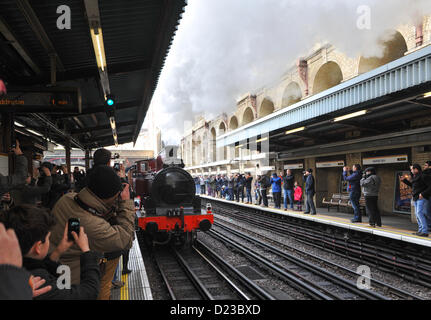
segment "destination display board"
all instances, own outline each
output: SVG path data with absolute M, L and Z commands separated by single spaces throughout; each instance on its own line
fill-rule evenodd
M 316 164 L 316 168 L 324 168 L 339 167 L 343 167 L 345 166 L 345 162 L 341 160 L 342 161 L 337 161 L 321 162 L 317 162 Z
M 82 112 L 82 100 L 80 90 L 79 88 L 65 87 L 8 87 L 7 94 L 0 97 L 0 111 L 7 112 L 18 112 L 57 113 L 74 113 L 78 114 Z
M 384 164 L 403 163 L 407 163 L 408 161 L 408 155 L 395 155 L 393 156 L 385 156 L 381 157 L 365 158 L 363 160 L 363 164 L 366 165 L 373 165 Z
M 304 167 L 303 163 L 299 163 L 297 164 L 289 164 L 284 166 L 284 169 L 287 170 L 293 170 L 304 169 Z

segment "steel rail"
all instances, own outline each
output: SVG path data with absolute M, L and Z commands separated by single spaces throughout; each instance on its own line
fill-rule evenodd
M 252 231 L 242 227 L 236 226 L 234 227 L 245 230 L 254 234 L 258 237 L 265 239 L 265 240 L 281 247 L 287 248 L 288 250 L 296 252 L 302 255 L 305 255 L 313 259 L 323 263 L 336 269 L 350 274 L 353 276 L 358 276 L 358 273 L 341 265 L 328 260 L 324 258 L 305 251 L 292 246 L 289 246 L 276 240 L 267 237 Z M 423 298 L 415 295 L 404 290 L 399 289 L 391 285 L 378 280 L 372 278 L 368 278 L 371 282 L 376 285 L 382 289 L 387 290 L 401 298 L 410 298 L 420 300 L 426 300 Z M 218 222 L 213 225 L 218 226 L 222 225 Z M 224 221 L 224 223 L 231 223 Z M 229 228 L 228 228 L 230 230 L 234 230 Z M 223 227 L 226 227 L 224 224 Z
M 197 240 L 196 244 L 201 247 L 218 263 L 231 272 L 236 275 L 240 282 L 260 299 L 265 300 L 276 300 L 276 298 L 267 292 L 231 265 L 227 263 L 224 259 L 212 250 L 200 240 Z
M 358 295 L 368 299 L 375 300 L 389 300 L 388 298 L 375 292 L 368 290 L 364 290 L 358 289 L 356 283 L 352 282 L 341 277 L 324 269 L 304 260 L 300 259 L 277 248 L 271 246 L 257 239 L 217 223 L 216 225 L 221 228 L 239 237 L 263 248 L 266 250 L 286 259 L 291 262 L 326 279 L 331 281 L 336 284 Z
M 283 270 L 277 263 L 271 262 L 252 251 L 238 244 L 224 236 L 218 233 L 213 230 L 206 233 L 216 238 L 220 241 L 224 243 L 232 246 L 243 254 L 249 259 L 258 263 L 264 266 L 268 270 L 275 273 L 280 278 L 288 282 L 291 286 L 315 299 L 322 300 L 333 300 L 337 298 L 334 294 L 326 294 L 315 288 L 308 280 L 304 279 L 298 279 L 296 274 Z
M 416 275 L 419 273 L 426 277 L 431 277 L 430 273 L 425 270 L 417 270 L 418 265 L 415 261 L 415 266 L 409 265 L 402 261 L 404 259 L 393 257 L 378 257 L 375 252 L 371 252 L 360 246 L 346 246 L 346 242 L 343 242 L 344 245 L 338 243 L 342 240 L 333 239 L 330 241 L 326 239 L 322 234 L 320 238 L 316 235 L 306 231 L 302 226 L 296 226 L 291 224 L 283 219 L 283 221 L 289 226 L 280 226 L 280 224 L 272 223 L 254 216 L 247 212 L 248 217 L 246 222 L 260 227 L 265 226 L 272 229 L 270 231 L 278 231 L 284 235 L 288 233 L 294 237 L 299 241 L 298 237 L 302 237 L 315 242 L 318 240 L 319 244 L 306 242 L 306 244 L 321 248 L 328 250 L 325 246 L 325 243 L 335 249 L 330 250 L 331 253 L 340 254 L 336 249 L 350 252 L 362 258 L 356 261 L 366 261 L 371 263 L 384 271 L 392 273 L 405 278 L 411 281 L 427 287 L 431 287 L 429 283 L 410 275 L 402 274 L 400 275 L 397 271 L 391 270 L 395 267 Z M 235 212 L 225 212 L 225 214 L 232 215 L 238 215 L 239 210 Z M 342 255 L 346 257 L 353 259 L 350 255 Z M 217 212 L 220 208 L 215 208 Z M 382 263 L 386 267 L 382 268 Z M 221 209 L 227 211 L 229 209 Z

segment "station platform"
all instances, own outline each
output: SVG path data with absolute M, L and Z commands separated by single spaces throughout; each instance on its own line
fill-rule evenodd
M 306 215 L 302 212 L 290 210 L 285 211 L 282 209 L 268 208 L 253 204 L 247 204 L 201 195 L 201 198 L 223 202 L 231 204 L 235 204 L 239 206 L 246 207 L 293 217 L 311 221 L 318 223 L 330 225 L 356 231 L 372 234 L 381 237 L 389 238 L 424 246 L 431 247 L 431 238 L 425 238 L 413 235 L 412 233 L 417 231 L 417 226 L 411 222 L 409 217 L 395 216 L 382 216 L 382 220 L 383 226 L 375 228 L 369 226 L 367 217 L 364 217 L 362 223 L 351 223 L 350 221 L 353 217 L 352 213 L 345 213 L 332 210 L 328 212 L 327 208 L 318 208 L 316 216 Z
M 153 298 L 148 279 L 146 270 L 137 238 L 135 237 L 129 256 L 129 261 L 128 268 L 133 271 L 127 275 L 122 275 L 122 261 L 123 257 L 120 258 L 119 266 L 117 269 L 117 279 L 121 279 L 121 281 L 125 283 L 123 287 L 111 290 L 111 300 L 153 300 Z

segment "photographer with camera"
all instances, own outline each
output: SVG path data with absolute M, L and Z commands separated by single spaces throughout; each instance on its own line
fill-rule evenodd
M 353 167 L 351 171 L 349 167 L 343 167 L 343 180 L 348 181 L 349 185 L 348 187 L 350 200 L 354 211 L 354 218 L 350 221 L 353 223 L 362 223 L 362 216 L 359 204 L 359 201 L 361 197 L 361 190 L 360 181 L 362 178 L 362 170 L 360 165 L 356 163 Z
M 134 202 L 130 198 L 128 184 L 123 184 L 120 178 L 111 167 L 101 165 L 94 168 L 88 178 L 88 186 L 78 193 L 69 193 L 62 197 L 53 209 L 53 213 L 56 218 L 57 222 L 52 231 L 51 243 L 58 246 L 63 236 L 64 228 L 70 218 L 79 218 L 81 226 L 85 228 L 91 249 L 104 254 L 109 253 L 120 252 L 131 249 L 134 237 L 135 213 Z M 101 289 L 98 300 L 109 300 L 114 273 L 119 261 L 121 254 L 117 257 L 111 260 L 105 258 L 101 267 L 102 272 Z M 60 259 L 61 263 L 68 265 L 71 269 L 72 284 L 80 284 L 80 251 L 75 247 L 71 247 Z
M 402 182 L 412 188 L 412 193 L 417 221 L 418 223 L 418 232 L 413 234 L 422 237 L 429 237 L 428 222 L 428 198 L 431 193 L 431 176 L 427 174 L 424 175 L 421 167 L 419 164 L 415 164 L 410 167 L 411 171 L 410 179 L 404 178 Z
M 378 196 L 381 183 L 381 179 L 376 175 L 376 171 L 374 167 L 371 167 L 366 169 L 360 182 L 365 199 L 367 216 L 369 216 L 369 225 L 373 227 L 377 226 L 382 228 L 381 216 L 378 207 Z
M 29 173 L 24 185 L 16 187 L 11 191 L 11 195 L 15 205 L 28 204 L 32 205 L 36 205 L 40 201 L 42 196 L 49 193 L 52 183 L 52 179 L 50 169 L 45 162 L 39 169 L 41 175 L 39 179 L 41 182 L 38 184 L 35 183 L 37 169 L 33 170 L 35 171 L 33 177 Z
M 42 198 L 42 206 L 47 207 L 45 208 L 53 209 L 53 208 L 57 202 L 71 187 L 70 179 L 66 167 L 64 166 L 59 167 L 55 165 L 50 164 L 49 162 L 45 162 L 42 166 L 51 167 L 51 171 L 52 183 L 49 193 L 44 195 Z M 41 186 L 46 178 L 46 175 L 42 174 L 43 179 L 39 179 L 38 186 Z
M 4 176 L 0 174 L 0 196 L 8 192 L 14 187 L 19 185 L 24 184 L 25 180 L 27 176 L 27 171 L 28 163 L 27 159 L 24 155 L 20 148 L 19 140 L 16 140 L 16 143 L 11 150 L 16 156 L 15 169 L 13 175 L 9 176 Z

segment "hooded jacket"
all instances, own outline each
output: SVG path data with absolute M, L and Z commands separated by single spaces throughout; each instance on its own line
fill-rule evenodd
M 54 207 L 52 211 L 55 217 L 57 222 L 51 233 L 51 240 L 50 253 L 59 244 L 63 236 L 65 226 L 69 218 L 80 218 L 80 223 L 88 237 L 90 250 L 102 253 L 106 253 L 130 249 L 134 238 L 134 221 L 135 213 L 133 200 L 129 199 L 124 201 L 119 201 L 119 205 L 114 212 L 109 208 L 95 195 L 88 188 L 84 188 L 78 195 L 80 200 L 90 207 L 95 209 L 101 214 L 106 215 L 112 212 L 117 223 L 112 225 L 108 222 L 106 217 L 102 217 L 96 216 L 85 210 L 74 200 L 76 193 L 68 193 L 61 198 Z M 72 284 L 80 284 L 80 261 L 81 251 L 77 245 L 73 245 L 67 252 L 62 255 L 60 262 L 70 267 L 72 276 Z
M 277 176 L 278 177 L 273 177 L 271 178 L 272 190 L 273 193 L 281 192 L 281 178 Z

